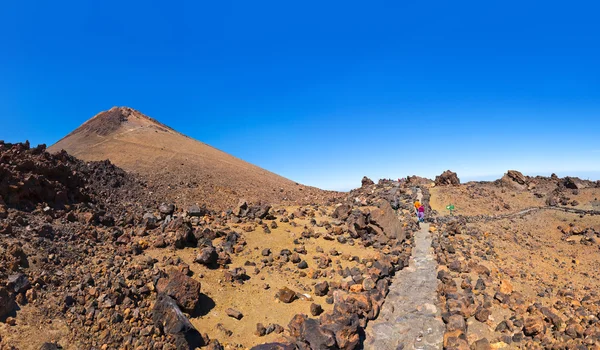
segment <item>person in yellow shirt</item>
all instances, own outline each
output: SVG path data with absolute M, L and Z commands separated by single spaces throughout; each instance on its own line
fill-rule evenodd
M 418 210 L 421 205 L 421 204 L 418 199 L 417 201 L 415 201 L 414 205 L 416 214 L 418 215 Z

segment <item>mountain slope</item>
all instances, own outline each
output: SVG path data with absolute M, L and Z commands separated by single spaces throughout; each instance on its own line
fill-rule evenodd
M 114 107 L 109 110 L 98 114 L 49 148 L 50 152 L 57 152 L 62 149 L 83 160 L 102 160 L 107 159 L 126 170 L 140 174 L 147 179 L 150 190 L 159 191 L 167 197 L 180 204 L 186 205 L 194 203 L 205 204 L 210 208 L 221 209 L 232 208 L 242 197 L 250 202 L 291 203 L 305 204 L 323 202 L 335 193 L 299 185 L 292 181 L 253 165 L 184 135 L 131 108 L 125 107 Z

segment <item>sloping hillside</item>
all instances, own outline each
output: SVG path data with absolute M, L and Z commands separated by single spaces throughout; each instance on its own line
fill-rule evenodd
M 125 107 L 114 107 L 109 110 L 98 114 L 49 148 L 52 153 L 62 149 L 83 160 L 102 160 L 107 159 L 126 170 L 140 174 L 147 179 L 150 190 L 161 192 L 165 197 L 181 204 L 196 203 L 217 209 L 231 208 L 242 198 L 252 202 L 257 202 L 307 204 L 324 202 L 334 193 L 300 185 L 292 181 L 239 159 L 203 143 L 186 136 L 133 109 Z

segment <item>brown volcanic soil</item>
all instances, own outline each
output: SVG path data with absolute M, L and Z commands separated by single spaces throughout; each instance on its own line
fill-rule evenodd
M 188 137 L 131 108 L 123 107 L 115 107 L 107 111 L 100 113 L 91 119 L 49 148 L 50 152 L 57 152 L 63 149 L 75 156 L 86 161 L 107 159 L 126 170 L 143 175 L 147 180 L 149 187 L 164 198 L 168 198 L 176 203 L 188 205 L 192 203 L 205 204 L 210 208 L 223 210 L 231 208 L 242 198 L 254 203 L 263 202 L 289 204 L 301 204 L 324 203 L 337 194 L 301 185 L 241 160 L 203 143 Z
M 286 349 L 329 348 L 356 349 L 360 347 L 360 335 L 368 321 L 375 319 L 386 296 L 393 274 L 407 266 L 411 248 L 411 235 L 418 227 L 412 214 L 410 190 L 388 181 L 364 186 L 336 206 L 271 207 L 266 205 L 241 205 L 232 213 L 219 213 L 192 206 L 185 211 L 155 200 L 143 181 L 108 162 L 82 162 L 65 152 L 47 153 L 44 146 L 30 148 L 28 144 L 6 144 L 0 141 L 0 349 L 41 349 L 44 342 L 56 342 L 66 349 L 194 349 L 201 346 L 211 350 L 244 348 L 269 341 L 283 341 Z M 259 322 L 269 329 L 269 335 L 262 337 L 255 333 Z M 278 290 L 285 287 L 293 291 L 276 297 Z M 45 344 L 43 349 L 56 349 L 53 345 Z M 319 303 L 323 310 L 317 310 L 312 303 Z M 269 345 L 255 349 L 278 348 Z
M 294 219 L 293 223 L 284 223 L 276 220 L 278 227 L 267 234 L 261 227 L 253 224 L 227 224 L 227 228 L 241 233 L 243 227 L 253 227 L 252 231 L 242 234 L 247 245 L 244 251 L 232 257 L 231 267 L 244 267 L 251 278 L 243 284 L 224 282 L 223 277 L 223 270 L 211 268 L 193 263 L 199 249 L 170 250 L 158 249 L 147 250 L 146 254 L 162 262 L 166 258 L 179 258 L 185 263 L 190 265 L 190 269 L 202 284 L 202 292 L 215 303 L 214 308 L 205 311 L 206 314 L 191 318 L 192 323 L 199 330 L 219 339 L 222 344 L 239 345 L 248 348 L 260 343 L 286 340 L 283 336 L 275 333 L 262 337 L 255 334 L 257 323 L 281 325 L 285 327 L 296 314 L 310 314 L 311 303 L 317 303 L 326 311 L 331 311 L 334 307 L 326 302 L 327 296 L 318 296 L 314 294 L 314 284 L 324 281 L 340 283 L 344 277 L 335 274 L 316 279 L 311 278 L 311 273 L 317 270 L 317 262 L 320 256 L 328 256 L 332 261 L 332 267 L 351 268 L 364 268 L 360 261 L 374 261 L 380 254 L 376 248 L 342 244 L 335 240 L 327 240 L 322 237 L 311 239 L 302 239 L 302 233 L 306 227 L 312 227 L 315 232 L 326 235 L 327 228 L 310 225 L 311 218 L 321 223 L 331 220 L 330 214 L 335 209 L 331 207 L 321 207 L 316 210 L 312 208 L 305 208 L 310 215 Z M 272 266 L 262 268 L 256 274 L 253 266 L 244 266 L 247 261 L 256 263 L 259 268 L 266 257 L 262 255 L 263 249 L 270 249 L 277 263 L 280 250 L 287 249 L 293 251 L 298 245 L 293 242 L 300 239 L 307 252 L 299 257 L 308 263 L 308 269 L 300 270 L 291 262 L 283 264 L 283 268 Z M 297 300 L 290 304 L 283 303 L 276 298 L 277 291 L 284 286 L 308 296 L 308 300 Z M 229 308 L 233 308 L 243 313 L 244 317 L 240 321 L 230 317 L 224 312 Z M 229 337 L 216 326 L 220 324 L 234 333 Z M 285 207 L 287 213 L 297 212 L 303 209 L 298 207 Z M 329 253 L 334 250 L 340 254 L 335 257 Z M 322 254 L 317 251 L 317 247 L 323 250 Z
M 600 348 L 600 296 L 597 291 L 600 287 L 600 217 L 596 215 L 581 215 L 546 209 L 504 219 L 489 219 L 499 214 L 515 213 L 529 207 L 545 206 L 547 196 L 554 196 L 564 201 L 562 207 L 584 209 L 596 209 L 600 188 L 564 189 L 562 179 L 536 178 L 537 186 L 529 190 L 503 186 L 499 183 L 472 183 L 455 187 L 437 187 L 432 190 L 432 207 L 446 215 L 445 205 L 450 201 L 457 206 L 457 214 L 484 216 L 468 218 L 470 223 L 459 217 L 450 220 L 446 217 L 440 219 L 448 224 L 439 225 L 437 239 L 434 243 L 440 264 L 440 298 L 445 307 L 444 320 L 448 323 L 444 341 L 447 348 L 516 348 L 551 349 Z M 541 199 L 534 193 L 543 194 Z M 504 208 L 507 203 L 510 209 Z
M 465 215 L 469 216 L 478 215 L 494 215 L 510 213 L 531 207 L 545 206 L 545 199 L 536 197 L 533 192 L 527 191 L 519 191 L 502 188 L 493 183 L 468 183 L 457 186 L 439 187 L 433 187 L 430 191 L 432 195 L 431 204 L 432 209 L 443 215 L 448 214 L 446 207 L 449 203 L 455 206 L 454 214 L 458 215 Z

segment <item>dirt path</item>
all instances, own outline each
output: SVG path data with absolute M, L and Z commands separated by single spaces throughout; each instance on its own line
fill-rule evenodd
M 415 234 L 415 245 L 409 266 L 396 274 L 393 281 L 378 319 L 370 322 L 366 330 L 365 349 L 389 350 L 400 349 L 441 349 L 445 327 L 440 317 L 441 312 L 437 306 L 438 302 L 437 289 L 438 284 L 437 275 L 437 264 L 431 244 L 431 236 L 428 224 L 421 224 L 421 230 Z

